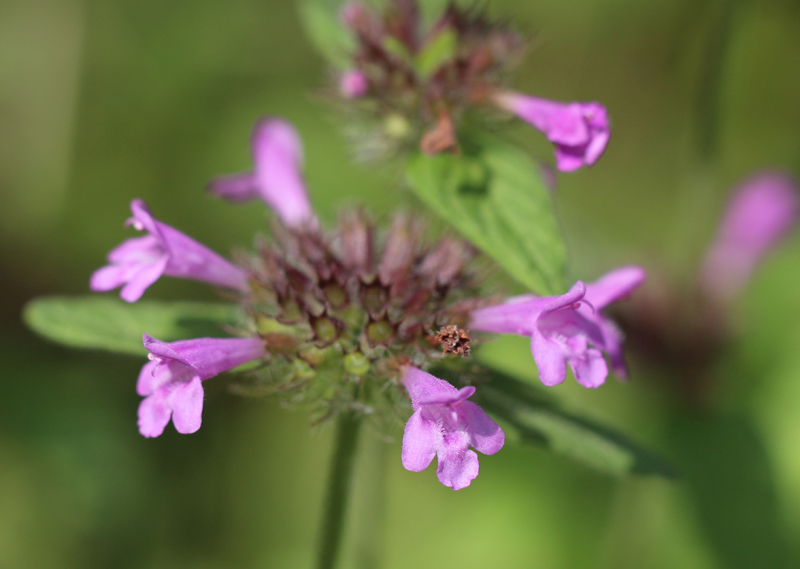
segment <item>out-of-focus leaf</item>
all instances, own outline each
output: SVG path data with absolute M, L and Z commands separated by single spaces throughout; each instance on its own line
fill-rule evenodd
M 422 49 L 416 57 L 416 65 L 418 73 L 424 77 L 427 77 L 434 73 L 440 66 L 454 56 L 458 41 L 456 32 L 452 29 L 448 29 L 439 34 Z
M 306 0 L 300 4 L 300 13 L 307 35 L 322 56 L 326 58 L 331 64 L 342 69 L 348 68 L 351 64 L 349 54 L 355 49 L 355 42 L 349 31 L 343 26 L 339 20 L 337 11 L 341 4 L 329 2 L 322 0 Z
M 495 369 L 483 366 L 471 365 L 457 371 L 441 366 L 431 372 L 457 385 L 474 384 L 478 388 L 472 400 L 516 430 L 523 441 L 544 446 L 552 451 L 614 476 L 622 476 L 631 474 L 654 475 L 670 478 L 676 477 L 676 471 L 669 463 L 652 452 L 645 449 L 614 429 L 599 424 L 589 419 L 564 411 L 541 389 L 512 377 Z
M 50 340 L 73 347 L 108 350 L 114 352 L 139 355 L 148 353 L 142 342 L 142 334 L 146 333 L 163 341 L 170 341 L 205 336 L 225 336 L 219 325 L 236 323 L 237 310 L 234 304 L 195 302 L 176 302 L 140 301 L 132 305 L 119 299 L 102 296 L 72 297 L 56 297 L 35 298 L 24 307 L 23 319 L 30 328 Z
M 413 190 L 426 204 L 464 236 L 500 264 L 511 276 L 531 290 L 544 296 L 564 293 L 564 273 L 566 261 L 566 248 L 555 217 L 551 198 L 530 158 L 519 148 L 486 135 L 476 141 L 459 140 L 462 151 L 461 155 L 442 154 L 430 156 L 421 153 L 412 157 L 408 167 L 408 179 Z
M 764 567 L 779 569 L 792 566 L 786 536 L 782 535 L 777 494 L 773 482 L 775 476 L 770 466 L 762 440 L 750 421 L 742 416 L 725 416 L 681 414 L 675 417 L 669 431 L 675 457 L 694 500 L 702 525 L 722 567 L 737 569 Z
M 414 62 L 413 57 L 407 46 L 398 39 L 388 34 L 383 40 L 382 45 L 385 50 L 389 53 L 408 64 L 409 66 L 413 66 Z

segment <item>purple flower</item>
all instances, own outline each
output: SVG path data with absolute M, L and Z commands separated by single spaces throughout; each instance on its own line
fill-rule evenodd
M 355 70 L 346 71 L 340 78 L 339 83 L 339 90 L 344 97 L 352 99 L 361 97 L 365 95 L 369 88 L 369 83 L 367 77 L 361 71 Z
M 148 357 L 151 361 L 145 364 L 140 373 L 136 387 L 138 394 L 145 397 L 138 408 L 138 425 L 140 433 L 146 437 L 156 437 L 162 434 L 171 417 L 177 431 L 183 434 L 195 433 L 201 426 L 204 391 L 201 382 L 250 361 L 262 358 L 266 354 L 263 342 L 257 338 L 237 338 L 229 339 L 203 338 L 165 343 L 144 334 L 143 343 L 150 352 Z
M 494 101 L 544 133 L 555 146 L 556 165 L 559 170 L 565 172 L 573 171 L 585 166 L 591 166 L 598 160 L 605 150 L 610 134 L 606 108 L 598 102 L 582 103 L 578 102 L 562 103 L 511 92 L 502 92 L 494 96 Z
M 733 298 L 744 286 L 760 260 L 776 246 L 796 224 L 800 207 L 797 184 L 791 177 L 779 172 L 762 172 L 748 179 L 734 193 L 701 269 L 700 282 L 703 289 L 709 296 L 725 299 Z
M 302 143 L 298 133 L 287 121 L 274 118 L 267 118 L 259 121 L 254 128 L 251 140 L 254 168 L 251 172 L 242 173 L 215 179 L 208 185 L 211 192 L 232 201 L 244 201 L 255 198 L 260 198 L 270 206 L 287 226 L 297 226 L 315 220 L 301 172 L 303 157 Z
M 132 217 L 126 223 L 141 231 L 147 231 L 148 235 L 127 240 L 110 252 L 107 257 L 110 264 L 95 271 L 91 277 L 90 286 L 93 291 L 100 292 L 108 291 L 124 285 L 120 294 L 121 298 L 129 302 L 135 302 L 142 296 L 145 290 L 163 274 L 170 276 L 201 281 L 226 288 L 244 291 L 248 289 L 247 273 L 224 258 L 172 227 L 153 218 L 145 202 L 137 198 L 131 202 Z
M 408 471 L 419 472 L 427 468 L 434 456 L 438 457 L 437 476 L 442 484 L 455 490 L 465 488 L 477 477 L 479 469 L 478 456 L 469 446 L 486 455 L 496 454 L 503 446 L 506 437 L 501 428 L 477 405 L 466 400 L 477 390 L 470 385 L 459 390 L 447 382 L 409 365 L 404 371 L 402 380 L 411 398 L 414 412 L 405 426 L 402 450 L 402 464 Z
M 628 295 L 644 281 L 646 275 L 643 269 L 630 265 L 610 272 L 597 281 L 588 285 L 578 281 L 567 294 L 555 297 L 541 297 L 526 295 L 509 299 L 506 303 L 477 310 L 472 313 L 470 328 L 477 331 L 497 333 L 513 333 L 531 337 L 531 350 L 539 371 L 539 378 L 546 386 L 561 384 L 566 376 L 566 365 L 570 366 L 578 382 L 586 387 L 595 388 L 603 384 L 608 373 L 608 368 L 602 354 L 603 350 L 609 354 L 613 368 L 620 377 L 627 377 L 622 348 L 623 335 L 613 323 L 600 312 L 607 305 Z

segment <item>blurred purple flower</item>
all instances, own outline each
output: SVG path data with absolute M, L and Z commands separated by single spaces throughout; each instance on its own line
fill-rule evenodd
M 701 269 L 700 282 L 702 289 L 710 296 L 725 299 L 733 298 L 746 284 L 752 272 L 762 258 L 774 248 L 796 224 L 800 210 L 797 184 L 792 178 L 780 172 L 763 172 L 753 176 L 743 183 L 734 193 Z
M 250 361 L 262 358 L 266 354 L 263 342 L 258 338 L 230 338 L 226 339 L 204 338 L 165 343 L 144 334 L 143 339 L 144 345 L 150 352 L 149 357 L 150 361 L 143 366 L 137 382 L 137 393 L 145 398 L 140 404 L 138 411 L 138 425 L 140 433 L 146 437 L 156 437 L 162 434 L 171 417 L 177 431 L 183 434 L 195 433 L 201 426 L 204 391 L 201 382 Z
M 414 412 L 405 426 L 402 449 L 402 464 L 408 471 L 419 472 L 427 468 L 434 457 L 438 457 L 437 476 L 442 484 L 455 490 L 466 488 L 477 477 L 479 469 L 478 456 L 469 446 L 488 456 L 497 452 L 504 446 L 505 436 L 501 428 L 476 404 L 466 400 L 476 392 L 475 386 L 468 386 L 459 390 L 447 382 L 409 365 L 403 372 L 402 381 L 411 398 Z
M 110 252 L 107 257 L 110 264 L 95 271 L 91 277 L 90 286 L 93 291 L 104 292 L 124 285 L 120 294 L 121 298 L 129 302 L 135 302 L 142 296 L 145 290 L 163 274 L 170 276 L 201 281 L 226 288 L 244 291 L 249 287 L 247 273 L 224 258 L 172 227 L 154 219 L 144 201 L 137 199 L 131 202 L 132 217 L 126 223 L 141 231 L 147 231 L 148 235 L 127 240 Z
M 359 98 L 365 95 L 369 88 L 369 83 L 365 74 L 358 70 L 349 70 L 340 76 L 339 85 L 340 92 L 343 96 L 350 99 Z
M 525 295 L 509 299 L 506 303 L 476 310 L 472 314 L 470 325 L 471 330 L 495 333 L 513 333 L 531 337 L 531 350 L 543 384 L 550 386 L 562 383 L 566 376 L 566 364 L 570 366 L 578 382 L 587 388 L 596 388 L 604 383 L 609 371 L 601 350 L 609 354 L 613 368 L 620 377 L 627 377 L 622 348 L 623 335 L 614 324 L 599 311 L 605 306 L 628 295 L 644 281 L 646 275 L 642 268 L 631 266 L 614 270 L 588 286 L 579 280 L 565 295 L 554 297 L 538 297 L 534 295 Z
M 598 102 L 582 103 L 563 103 L 512 92 L 502 92 L 494 96 L 494 102 L 513 113 L 545 134 L 548 140 L 554 144 L 557 169 L 564 172 L 574 171 L 584 166 L 591 166 L 598 160 L 605 150 L 610 134 L 606 108 Z
M 314 216 L 301 172 L 303 157 L 302 143 L 298 133 L 290 123 L 281 119 L 273 118 L 259 120 L 253 131 L 251 142 L 254 165 L 254 171 L 217 178 L 211 181 L 209 187 L 211 192 L 232 201 L 244 201 L 256 198 L 260 198 L 270 206 L 286 226 L 295 226 L 314 221 Z

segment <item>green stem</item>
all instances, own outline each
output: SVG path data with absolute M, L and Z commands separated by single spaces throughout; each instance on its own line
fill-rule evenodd
M 335 445 L 331 467 L 325 507 L 322 523 L 319 555 L 317 569 L 334 569 L 341 544 L 344 526 L 344 521 L 351 483 L 353 470 L 353 466 L 356 453 L 361 416 L 355 413 L 344 413 L 339 417 L 335 437 Z

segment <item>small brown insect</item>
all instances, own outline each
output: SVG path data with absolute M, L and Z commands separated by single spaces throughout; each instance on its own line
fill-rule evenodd
M 467 330 L 460 329 L 455 325 L 447 325 L 440 329 L 434 339 L 442 345 L 444 354 L 457 354 L 467 358 L 470 354 L 470 339 Z

